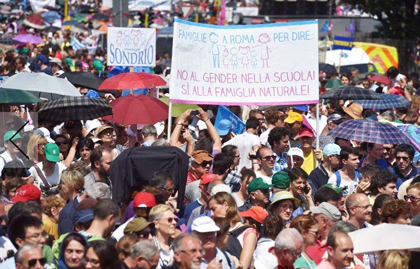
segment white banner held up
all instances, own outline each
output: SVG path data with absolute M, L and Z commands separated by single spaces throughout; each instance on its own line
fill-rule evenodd
M 156 52 L 156 30 L 153 28 L 135 28 L 113 27 L 108 27 L 107 48 L 108 54 L 107 64 L 111 66 L 155 66 Z
M 272 105 L 289 104 L 307 104 L 319 102 L 318 61 L 318 21 L 312 21 L 258 25 L 220 26 L 194 23 L 175 19 L 170 86 L 170 101 L 180 103 L 238 105 L 247 104 Z

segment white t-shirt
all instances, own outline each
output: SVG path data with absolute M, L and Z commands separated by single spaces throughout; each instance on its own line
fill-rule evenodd
M 126 227 L 129 223 L 130 222 L 135 218 L 133 217 L 129 219 L 124 223 L 122 224 L 112 233 L 112 237 L 116 239 L 115 240 L 119 241 L 124 235 L 124 231 Z
M 270 144 L 268 143 L 268 139 L 269 133 L 270 133 L 272 129 L 267 129 L 267 130 L 262 133 L 261 133 L 260 137 L 260 141 L 261 145 L 266 146 L 270 148 L 271 148 Z
M 13 161 L 13 159 L 7 151 L 6 151 L 1 154 L 0 155 L 0 175 L 6 163 Z M 22 160 L 17 156 L 16 155 L 16 160 L 20 161 L 23 164 Z
M 268 184 L 272 184 L 272 176 L 268 176 L 264 175 L 260 172 L 258 171 L 254 171 L 256 175 L 256 177 L 258 177 L 262 178 L 264 182 Z
M 7 253 L 10 249 L 11 250 L 16 254 L 17 251 L 13 244 L 7 237 L 3 236 L 1 236 L 0 239 L 0 263 L 5 259 L 7 258 Z
M 238 150 L 241 158 L 238 166 L 238 170 L 242 169 L 244 166 L 251 170 L 252 166 L 252 161 L 248 158 L 248 154 L 252 151 L 254 146 L 259 146 L 260 144 L 260 140 L 258 136 L 249 132 L 245 131 L 245 132 L 235 137 L 223 144 L 223 146 L 230 145 L 234 145 L 238 147 Z
M 41 162 L 37 164 L 36 164 L 30 168 L 29 170 L 30 174 L 34 177 L 34 186 L 35 184 L 38 188 L 42 188 L 40 187 L 45 185 L 44 184 L 37 171 L 35 167 L 34 166 L 38 166 L 40 170 L 44 175 L 46 179 L 51 186 L 56 185 L 60 182 L 61 175 L 64 170 L 67 169 L 65 165 L 60 162 L 56 163 L 53 174 L 49 176 L 46 176 L 43 170 L 43 163 Z
M 337 186 L 337 177 L 335 173 L 334 172 L 330 178 L 329 177 L 328 183 L 332 184 L 334 186 L 340 187 L 342 188 L 347 187 L 347 189 L 345 190 L 343 190 L 343 195 L 346 196 L 356 192 L 359 180 L 356 173 L 355 172 L 355 176 L 352 181 L 348 181 L 342 178 L 339 186 Z

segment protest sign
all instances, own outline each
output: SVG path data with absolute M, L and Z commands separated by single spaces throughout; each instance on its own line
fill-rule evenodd
M 181 103 L 238 105 L 247 104 L 270 105 L 293 104 L 307 104 L 319 102 L 318 77 L 318 25 L 316 21 L 255 25 L 217 26 L 206 24 L 199 24 L 175 19 L 170 87 L 170 101 Z
M 333 45 L 332 49 L 335 50 L 340 50 L 338 49 L 345 50 L 352 50 L 354 41 L 354 38 L 349 37 L 345 37 L 335 36 L 334 38 Z
M 156 50 L 156 30 L 153 28 L 134 28 L 112 27 L 108 27 L 107 47 L 108 51 L 107 64 L 111 66 L 155 66 Z
M 243 133 L 245 129 L 245 125 L 243 121 L 226 107 L 222 105 L 220 106 L 219 106 L 214 126 L 218 126 L 219 122 L 222 120 L 226 119 L 232 122 L 233 127 L 232 128 L 232 132 L 236 134 L 240 134 Z

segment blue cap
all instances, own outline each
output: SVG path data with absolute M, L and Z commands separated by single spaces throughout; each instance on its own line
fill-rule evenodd
M 298 106 L 293 106 L 293 110 L 297 110 L 305 112 L 309 111 L 308 110 L 308 106 L 306 105 L 296 105 Z
M 227 135 L 232 128 L 232 122 L 226 119 L 224 119 L 220 121 L 217 126 L 215 126 L 216 129 L 219 135 L 222 136 Z
M 87 209 L 85 210 L 77 211 L 74 216 L 73 219 L 73 224 L 79 223 L 82 224 L 87 222 L 93 220 L 93 210 L 91 209 Z
M 98 92 L 97 92 L 93 90 L 89 90 L 87 94 L 86 93 L 86 97 L 95 98 L 99 98 L 99 96 Z
M 337 144 L 331 143 L 325 146 L 323 150 L 323 155 L 327 156 L 334 155 L 339 155 L 341 151 L 341 148 Z

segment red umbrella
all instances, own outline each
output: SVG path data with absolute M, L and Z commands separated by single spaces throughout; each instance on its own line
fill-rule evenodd
M 378 82 L 382 84 L 387 84 L 385 85 L 389 84 L 390 81 L 389 81 L 388 77 L 387 77 L 383 75 L 375 75 L 371 77 L 369 77 L 369 80 Z
M 98 90 L 112 90 L 135 89 L 140 89 L 149 88 L 166 85 L 166 81 L 159 76 L 154 74 L 144 73 L 122 73 L 107 79 L 99 86 Z
M 150 96 L 129 94 L 128 96 L 120 97 L 110 103 L 110 104 L 113 109 L 113 115 L 109 116 L 103 117 L 104 120 L 108 120 L 116 122 L 124 125 L 139 124 L 154 124 L 160 121 L 164 120 L 168 118 L 168 106 L 162 102 L 157 99 Z
M 31 14 L 27 16 L 26 19 L 24 19 L 23 23 L 33 28 L 38 29 L 43 29 L 45 28 L 44 21 L 41 15 L 37 14 Z

